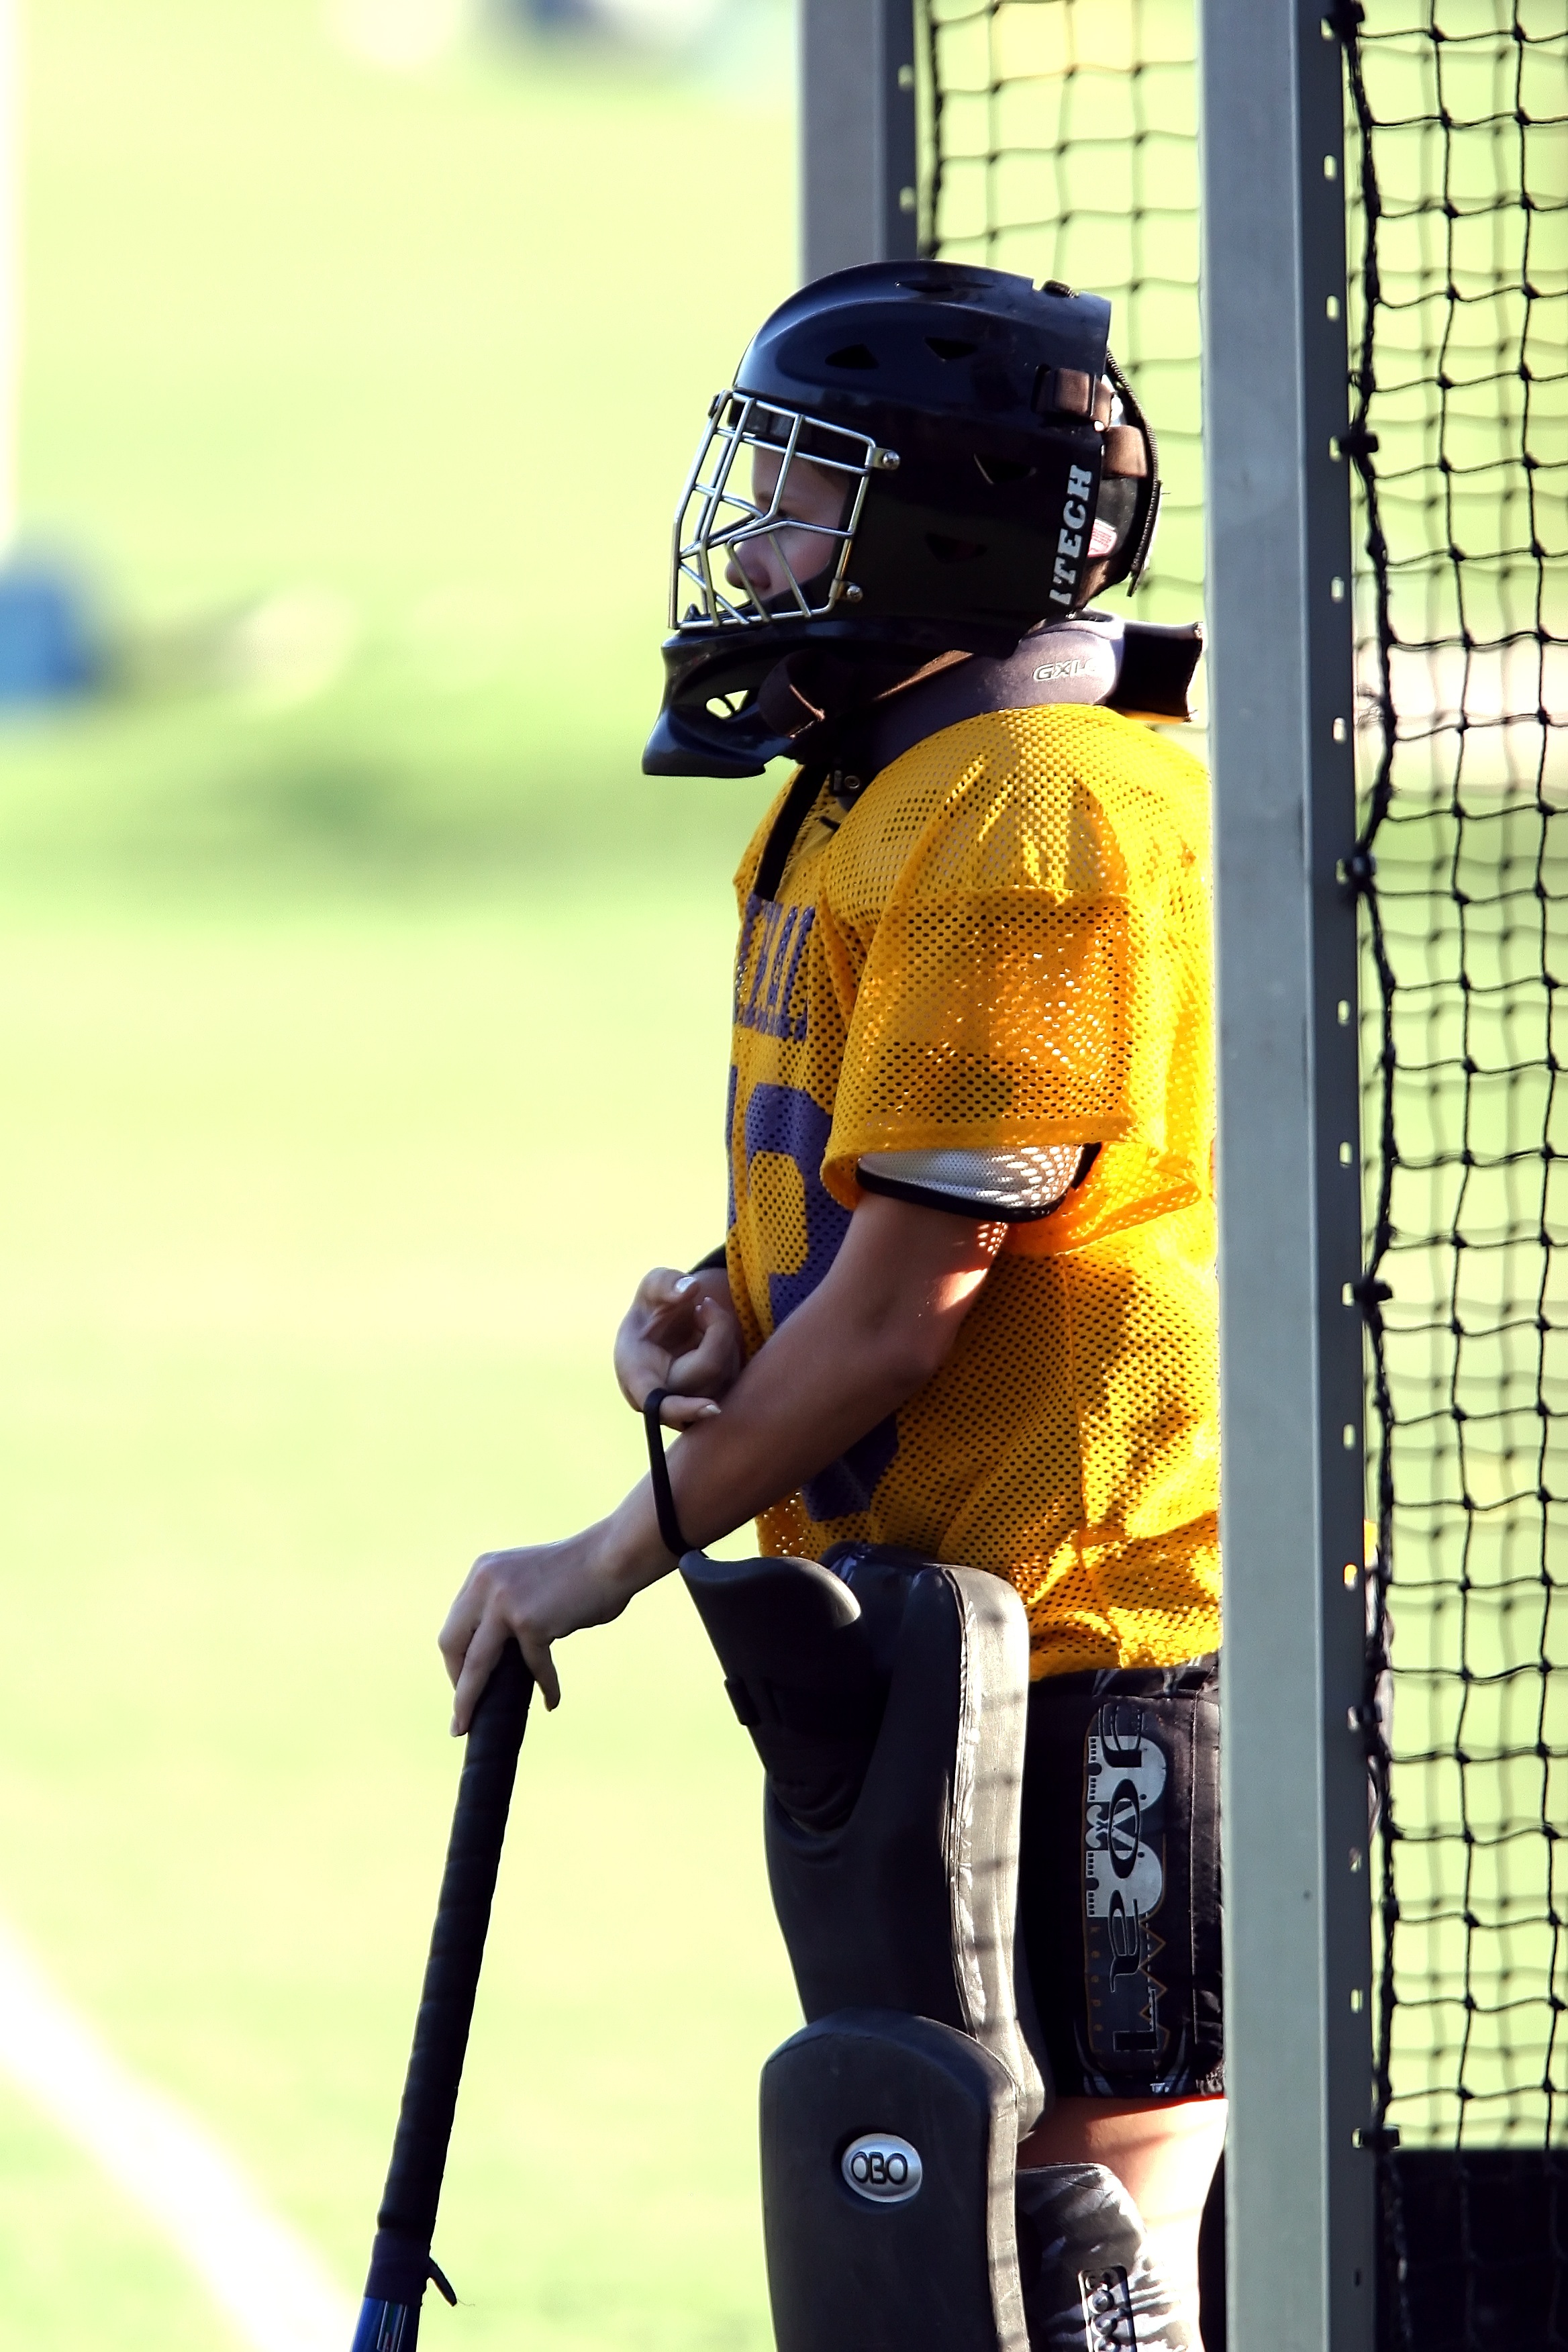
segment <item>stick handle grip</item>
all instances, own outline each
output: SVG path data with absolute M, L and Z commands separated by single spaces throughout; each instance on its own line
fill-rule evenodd
M 534 1681 L 514 1640 L 509 1640 L 476 1707 L 467 1745 L 400 2111 L 353 2352 L 414 2352 L 423 2289 L 432 2275 L 445 2287 L 430 2260 L 430 2249 L 513 1786 Z

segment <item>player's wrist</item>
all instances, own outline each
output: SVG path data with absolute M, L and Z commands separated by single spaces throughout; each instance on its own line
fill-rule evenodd
M 645 1485 L 632 1491 L 608 1517 L 586 1532 L 584 1538 L 592 1572 L 622 1604 L 635 1594 L 669 1571 L 674 1563 L 660 1537 L 650 1489 Z

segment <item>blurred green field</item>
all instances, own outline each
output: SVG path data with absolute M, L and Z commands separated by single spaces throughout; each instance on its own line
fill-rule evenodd
M 636 1475 L 638 1429 L 608 1398 L 603 1342 L 627 1282 L 649 1257 L 696 1255 L 722 1217 L 704 1082 L 723 1051 L 722 997 L 705 985 L 724 927 L 700 901 L 650 912 L 627 896 L 390 918 L 379 908 L 13 923 L 0 950 L 6 1151 L 1 1370 L 5 1592 L 0 1856 L 6 1912 L 121 2054 L 206 2120 L 352 2283 L 378 2190 L 456 1766 L 431 1639 L 454 1579 L 481 1545 L 580 1522 Z M 752 2126 L 756 2064 L 792 2015 L 761 1883 L 754 1772 L 679 1592 L 665 1591 L 563 1658 L 568 1703 L 533 1727 L 451 2178 L 442 2260 L 477 2303 L 450 2340 L 585 2345 L 761 2340 Z M 47 2230 L 0 2196 L 0 2279 L 29 2345 L 219 2343 L 156 2248 L 98 2271 L 99 2193 L 56 2156 L 61 2201 Z M 655 967 L 682 1013 L 656 1055 L 628 1022 L 628 982 Z M 5 2174 L 31 2178 L 38 2129 L 0 2101 Z M 611 1081 L 621 1141 L 607 1139 L 592 1071 Z
M 760 315 L 793 280 L 793 189 L 787 73 L 705 91 L 632 59 L 478 45 L 421 79 L 372 73 L 329 40 L 323 0 L 149 0 L 132 15 L 99 0 L 51 0 L 30 14 L 24 503 L 34 539 L 83 553 L 100 581 L 115 652 L 117 690 L 77 722 L 10 737 L 0 827 L 5 869 L 37 884 L 72 868 L 412 881 L 421 887 L 572 861 L 586 840 L 624 862 L 744 837 L 726 787 L 644 785 L 636 764 L 658 698 L 670 513 L 707 405 Z M 727 157 L 745 161 L 750 200 L 716 205 L 704 187 Z
M 623 54 L 471 42 L 426 75 L 374 73 L 331 39 L 328 0 L 37 0 L 27 12 L 27 325 L 22 479 L 29 539 L 79 562 L 100 604 L 111 680 L 92 706 L 0 734 L 0 1913 L 125 2061 L 213 2130 L 353 2293 L 385 2159 L 456 1768 L 432 1634 L 475 1549 L 580 1522 L 636 1475 L 639 1434 L 608 1381 L 607 1335 L 641 1268 L 703 1251 L 719 1233 L 730 872 L 765 787 L 643 782 L 637 757 L 657 703 L 668 515 L 709 396 L 793 273 L 792 137 L 779 7 L 752 0 L 750 46 L 705 83 Z M 756 1773 L 678 1591 L 565 1652 L 566 1706 L 531 1732 L 437 2249 L 466 2301 L 428 2310 L 427 2345 L 561 2352 L 745 2352 L 766 2342 L 755 2188 L 755 2074 L 795 2014 L 762 1880 Z M 1002 258 L 1115 290 L 1121 349 L 1154 408 L 1173 492 L 1146 610 L 1186 618 L 1201 571 L 1188 10 L 1084 14 L 1070 131 L 1096 204 L 1066 181 L 1035 79 L 1055 11 L 1005 11 L 999 86 L 952 14 L 947 238 L 1003 227 Z M 238 2339 L 153 2227 L 0 2077 L 0 2328 L 32 2352 L 237 2352 Z M 1417 1314 L 1442 1269 L 1410 1259 L 1400 1297 Z M 993 119 L 1036 160 L 996 178 Z M 1548 1972 L 1531 1928 L 1504 1956 L 1533 1981 Z M 1456 1975 L 1449 1938 L 1408 1947 L 1435 1978 Z M 1468 1360 L 1489 1390 L 1515 1377 L 1505 1349 Z M 1400 1624 L 1408 1657 L 1425 1624 L 1412 1592 Z M 1035 250 L 1052 201 L 1069 220 Z
M 34 536 L 79 551 L 103 583 L 118 679 L 93 709 L 0 736 L 0 1912 L 125 2061 L 186 2105 L 356 2293 L 384 2168 L 456 1769 L 433 1633 L 477 1548 L 566 1528 L 608 1504 L 636 1473 L 639 1432 L 610 1389 L 608 1332 L 644 1265 L 698 1255 L 719 1233 L 731 867 L 764 789 L 646 785 L 636 761 L 656 700 L 667 517 L 707 398 L 792 267 L 788 126 L 779 89 L 704 89 L 616 59 L 472 50 L 419 79 L 374 75 L 332 47 L 310 0 L 52 0 L 30 12 L 26 505 Z M 531 1728 L 437 2245 L 465 2306 L 426 2315 L 432 2347 L 760 2347 L 765 2335 L 754 2179 L 756 2069 L 795 2015 L 762 1881 L 756 1773 L 679 1591 L 563 1653 L 566 1706 Z M 146 2221 L 0 2080 L 0 2313 L 29 2352 L 227 2352 L 238 2340 Z M 750 203 L 696 206 L 702 175 L 743 154 Z

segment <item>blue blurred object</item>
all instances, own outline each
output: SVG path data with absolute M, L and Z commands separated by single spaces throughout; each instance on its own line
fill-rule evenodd
M 101 674 L 101 656 L 80 582 L 64 566 L 43 558 L 16 558 L 0 567 L 0 706 L 62 699 L 86 693 L 98 683 Z
M 589 26 L 595 22 L 595 13 L 587 0 L 503 0 L 503 12 L 529 28 Z

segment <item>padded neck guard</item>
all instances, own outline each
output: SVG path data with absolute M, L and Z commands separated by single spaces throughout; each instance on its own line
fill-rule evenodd
M 1190 688 L 1204 646 L 1201 625 L 1155 626 L 1105 615 L 1087 614 L 1033 631 L 1008 657 L 957 656 L 931 666 L 863 711 L 806 730 L 799 740 L 800 754 L 844 777 L 842 789 L 853 793 L 852 776 L 864 784 L 920 741 L 967 719 L 994 711 L 1064 704 L 1099 705 L 1141 719 L 1173 724 L 1191 720 Z
M 1190 719 L 1189 689 L 1204 646 L 1200 625 L 1158 626 L 1088 615 L 1033 631 L 1009 656 L 943 656 L 868 703 L 858 704 L 837 716 L 825 711 L 795 739 L 802 765 L 774 822 L 752 886 L 760 898 L 774 897 L 800 828 L 828 777 L 842 805 L 849 808 L 876 777 L 912 746 L 970 718 L 989 712 L 1070 703 L 1115 709 L 1131 717 L 1173 723 Z

